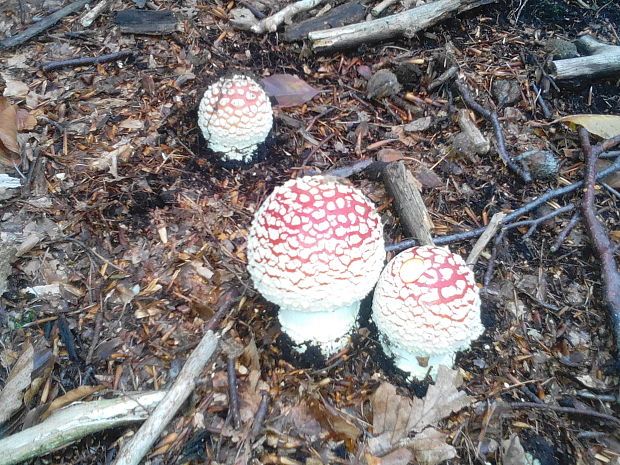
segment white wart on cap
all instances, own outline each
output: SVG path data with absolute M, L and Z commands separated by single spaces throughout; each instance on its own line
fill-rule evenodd
M 257 290 L 267 299 L 280 307 L 279 320 L 283 330 L 297 346 L 307 342 L 319 346 L 326 357 L 346 346 L 348 332 L 354 327 L 361 301 L 373 288 L 380 274 L 385 258 L 383 230 L 380 218 L 370 201 L 357 189 L 329 177 L 310 176 L 288 181 L 275 189 L 259 208 L 253 220 L 248 239 L 248 269 Z
M 478 337 L 484 330 L 480 317 L 480 303 L 479 292 L 473 273 L 460 256 L 440 247 L 422 246 L 403 251 L 391 260 L 382 272 L 376 287 L 373 299 L 372 316 L 380 333 L 380 339 L 386 354 L 394 356 L 395 365 L 418 379 L 423 379 L 429 371 L 434 379 L 439 365 L 452 367 L 456 352 L 470 347 L 470 342 Z
M 223 160 L 235 160 L 245 162 L 251 161 L 259 144 L 263 143 L 272 128 L 273 118 L 271 105 L 269 100 L 261 86 L 251 78 L 243 75 L 235 75 L 231 77 L 222 78 L 210 86 L 205 92 L 199 106 L 198 115 L 198 124 L 210 149 L 221 154 Z

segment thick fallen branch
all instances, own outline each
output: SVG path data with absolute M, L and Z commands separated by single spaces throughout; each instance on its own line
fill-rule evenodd
M 19 463 L 34 457 L 44 455 L 52 451 L 66 446 L 90 434 L 107 429 L 121 426 L 134 422 L 144 420 L 165 395 L 165 391 L 135 393 L 112 399 L 76 403 L 55 412 L 42 423 L 0 440 L 0 465 L 9 465 Z
M 394 198 L 397 211 L 402 224 L 406 231 L 416 238 L 419 244 L 424 245 L 433 245 L 433 242 L 430 230 L 431 221 L 420 192 L 407 178 L 407 169 L 402 161 L 390 163 L 383 169 L 383 180 L 389 192 Z
M 13 36 L 7 38 L 0 41 L 0 48 L 10 48 L 21 44 L 41 33 L 54 25 L 63 18 L 83 8 L 91 0 L 78 0 L 62 8 L 21 32 Z
M 620 73 L 620 46 L 615 46 L 602 43 L 598 41 L 591 36 L 585 35 L 575 41 L 578 50 L 583 56 L 575 58 L 551 61 L 550 66 L 553 77 L 558 80 L 581 79 L 591 79 L 618 73 Z
M 67 67 L 75 67 L 99 64 L 109 62 L 128 57 L 133 55 L 133 52 L 127 50 L 95 57 L 88 57 L 57 61 L 49 62 L 42 64 L 42 71 L 47 72 Z
M 313 31 L 339 27 L 359 21 L 363 20 L 366 14 L 366 7 L 356 0 L 333 8 L 323 15 L 294 24 L 287 28 L 282 38 L 288 42 L 306 39 L 309 33 Z
M 289 5 L 278 12 L 268 17 L 261 20 L 251 27 L 251 31 L 258 34 L 261 34 L 265 32 L 275 32 L 281 24 L 291 19 L 295 15 L 301 12 L 309 10 L 321 4 L 324 0 L 302 0 Z
M 319 52 L 331 49 L 351 48 L 362 44 L 401 37 L 411 38 L 418 32 L 450 17 L 453 13 L 466 11 L 476 7 L 494 2 L 496 0 L 438 0 L 397 14 L 374 20 L 326 30 L 312 32 L 308 34 L 313 52 Z
M 616 356 L 616 365 L 620 369 L 620 275 L 614 255 L 616 249 L 615 244 L 611 242 L 605 228 L 596 215 L 595 198 L 596 170 L 597 156 L 604 151 L 602 144 L 591 147 L 588 131 L 584 128 L 579 128 L 579 134 L 586 163 L 586 169 L 584 182 L 586 187 L 582 203 L 582 214 L 588 230 L 589 235 L 598 255 L 601 264 L 604 298 L 612 325 L 612 330 L 615 338 Z M 616 136 L 615 140 L 620 144 L 620 136 Z

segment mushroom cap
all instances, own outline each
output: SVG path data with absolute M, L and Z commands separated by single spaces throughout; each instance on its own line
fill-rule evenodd
M 243 75 L 235 75 L 231 77 L 222 78 L 207 88 L 200 102 L 198 113 L 198 124 L 211 150 L 222 153 L 225 160 L 250 161 L 258 145 L 264 141 L 272 128 L 273 118 L 270 101 L 261 86 L 251 78 Z
M 480 303 L 479 292 L 473 273 L 459 254 L 454 254 L 444 248 L 432 246 L 422 246 L 405 250 L 396 256 L 387 264 L 380 277 L 376 287 L 373 300 L 372 315 L 378 329 L 387 341 L 387 345 L 407 351 L 421 357 L 444 353 L 452 353 L 469 347 L 469 343 L 485 330 L 480 318 Z
M 250 229 L 247 248 L 248 268 L 256 289 L 268 300 L 285 309 L 305 312 L 332 311 L 360 300 L 373 288 L 380 274 L 385 258 L 383 229 L 380 218 L 370 201 L 357 189 L 339 182 L 335 178 L 320 176 L 309 176 L 288 181 L 274 190 L 257 211 Z

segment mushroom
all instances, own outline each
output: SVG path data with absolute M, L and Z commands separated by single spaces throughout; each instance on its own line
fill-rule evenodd
M 422 379 L 429 373 L 434 379 L 439 365 L 452 366 L 457 351 L 468 349 L 471 341 L 477 338 L 484 330 L 480 316 L 480 297 L 473 273 L 460 256 L 440 247 L 430 246 L 420 246 L 403 251 L 390 261 L 381 274 L 374 293 L 372 309 L 372 316 L 380 334 L 380 342 L 386 354 L 394 357 L 395 365 L 415 378 Z
M 335 353 L 346 345 L 348 332 L 354 327 L 361 300 L 371 291 L 379 276 L 385 260 L 383 230 L 380 218 L 370 201 L 358 189 L 339 182 L 335 177 L 309 176 L 288 181 L 274 190 L 262 204 L 254 217 L 249 234 L 247 247 L 248 269 L 257 290 L 267 299 L 280 307 L 278 316 L 282 329 L 292 340 L 296 349 L 302 351 L 304 343 L 318 346 L 325 357 Z
M 242 75 L 222 78 L 207 88 L 201 100 L 198 112 L 198 124 L 210 149 L 222 154 L 222 160 L 235 160 L 245 162 L 251 161 L 256 151 L 258 144 L 263 143 L 272 128 L 273 120 L 271 105 L 269 99 L 260 85 L 249 77 Z

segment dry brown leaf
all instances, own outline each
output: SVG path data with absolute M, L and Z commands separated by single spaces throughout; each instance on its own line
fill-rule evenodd
M 374 455 L 379 456 L 407 436 L 411 432 L 418 432 L 430 425 L 436 425 L 439 421 L 460 410 L 471 403 L 472 399 L 463 392 L 456 389 L 462 382 L 459 372 L 440 365 L 434 386 L 429 386 L 426 396 L 422 399 L 416 398 L 411 399 L 397 394 L 394 386 L 388 383 L 381 384 L 371 399 L 373 411 L 373 431 L 375 436 L 368 441 L 369 450 Z
M 380 150 L 377 154 L 377 161 L 389 162 L 398 161 L 403 159 L 404 155 L 400 150 L 388 148 L 385 148 Z
M 0 110 L 0 162 L 10 166 L 16 163 L 19 163 L 19 153 L 20 151 L 17 139 L 17 120 L 16 107 L 13 105 L 5 105 L 3 101 L 2 107 L 5 107 Z
M 409 449 L 405 448 L 399 448 L 380 458 L 367 453 L 365 457 L 367 465 L 407 465 L 410 461 L 413 455 L 413 454 Z
M 17 131 L 32 130 L 37 124 L 37 120 L 32 113 L 24 109 L 19 108 L 16 112 L 16 123 Z
M 417 435 L 413 439 L 410 446 L 413 450 L 414 457 L 419 465 L 436 465 L 442 462 L 457 457 L 456 449 L 453 446 L 446 443 L 446 439 L 447 435 L 431 427 L 426 429 Z
M 98 386 L 80 386 L 68 392 L 64 395 L 55 399 L 49 406 L 47 410 L 41 415 L 41 420 L 44 420 L 48 417 L 55 411 L 72 403 L 80 400 L 98 391 L 105 389 L 105 386 L 100 385 Z
M 335 434 L 338 438 L 356 440 L 361 433 L 361 431 L 346 415 L 327 403 L 324 399 L 315 398 L 309 401 L 309 406 L 315 418 L 326 428 Z
M 265 89 L 266 94 L 276 99 L 278 106 L 283 107 L 287 107 L 301 105 L 307 102 L 320 92 L 296 76 L 285 74 L 273 74 L 275 75 L 263 78 L 261 82 Z

